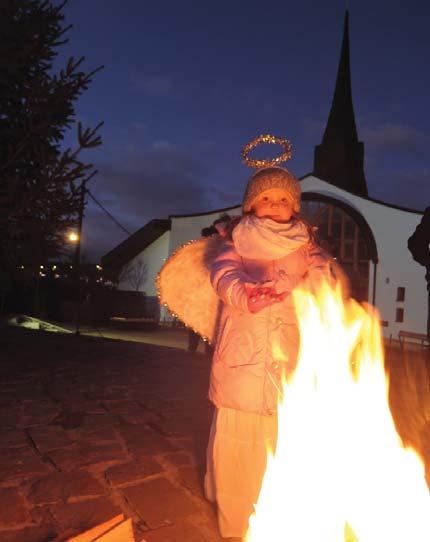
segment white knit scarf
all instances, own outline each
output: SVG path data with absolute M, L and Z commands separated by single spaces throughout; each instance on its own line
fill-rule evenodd
M 268 218 L 259 218 L 254 215 L 245 215 L 234 229 L 232 234 L 234 246 L 241 257 L 252 259 L 272 260 L 281 258 L 293 252 L 305 244 L 309 241 L 309 234 L 306 225 L 301 221 L 293 218 L 288 223 L 280 223 Z

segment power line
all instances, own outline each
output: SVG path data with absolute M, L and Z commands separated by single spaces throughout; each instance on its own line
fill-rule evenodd
M 91 192 L 91 191 L 87 189 L 87 192 L 92 199 L 116 224 L 119 227 L 125 232 L 129 235 L 133 235 L 103 206 Z

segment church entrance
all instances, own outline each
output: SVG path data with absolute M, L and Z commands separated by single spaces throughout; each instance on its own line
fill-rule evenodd
M 317 194 L 303 193 L 302 198 L 302 204 L 301 213 L 314 225 L 318 227 L 318 236 L 320 243 L 342 267 L 350 279 L 352 296 L 359 301 L 369 301 L 369 286 L 370 260 L 377 262 L 376 249 L 373 236 L 367 223 L 358 219 L 361 215 L 342 202 Z

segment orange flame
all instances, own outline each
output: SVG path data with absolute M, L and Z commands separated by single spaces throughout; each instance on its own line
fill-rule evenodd
M 301 344 L 297 367 L 292 378 L 283 383 L 283 398 L 278 407 L 278 441 L 275 455 L 269 454 L 268 463 L 255 514 L 251 517 L 246 542 L 421 542 L 430 540 L 430 496 L 425 480 L 423 463 L 413 449 L 404 448 L 395 428 L 388 401 L 388 382 L 385 373 L 379 318 L 374 308 L 342 299 L 340 287 L 334 288 L 324 283 L 315 294 L 301 289 L 293 294 L 299 322 Z

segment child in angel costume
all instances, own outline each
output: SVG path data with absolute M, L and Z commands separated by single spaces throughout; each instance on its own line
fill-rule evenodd
M 298 180 L 285 168 L 271 166 L 260 169 L 249 178 L 242 204 L 243 216 L 217 225 L 218 235 L 190 244 L 173 256 L 161 274 L 178 277 L 177 268 L 186 266 L 198 273 L 181 302 L 178 298 L 179 285 L 163 292 L 163 284 L 170 281 L 166 275 L 161 282 L 161 299 L 189 325 L 210 339 L 215 346 L 210 379 L 209 398 L 215 406 L 207 453 L 205 488 L 206 497 L 217 504 L 219 529 L 223 538 L 243 538 L 247 531 L 249 518 L 257 501 L 266 466 L 268 448 L 275 449 L 277 436 L 277 407 L 283 375 L 287 377 L 294 370 L 299 347 L 299 333 L 291 293 L 304 279 L 311 283 L 330 276 L 328 255 L 316 244 L 312 228 L 299 216 L 301 191 Z

